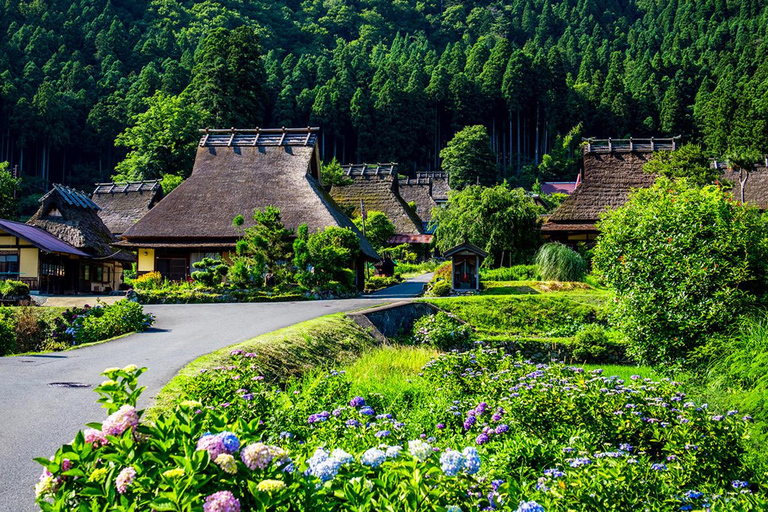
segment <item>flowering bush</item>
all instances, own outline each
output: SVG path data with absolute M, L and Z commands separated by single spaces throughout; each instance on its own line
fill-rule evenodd
M 473 331 L 470 325 L 461 322 L 454 315 L 440 311 L 434 315 L 429 315 L 422 317 L 415 322 L 413 328 L 413 338 L 416 343 L 433 345 L 442 349 L 450 349 L 460 347 L 466 344 L 472 337 Z
M 604 510 L 764 510 L 768 505 L 760 486 L 742 465 L 742 444 L 750 418 L 733 410 L 722 414 L 689 400 L 679 383 L 666 379 L 657 382 L 635 376 L 627 381 L 559 363 L 533 365 L 493 350 L 480 349 L 470 352 L 444 354 L 426 365 L 407 398 L 396 402 L 381 394 L 355 395 L 346 373 L 334 371 L 283 390 L 249 374 L 247 354 L 233 354 L 234 364 L 200 374 L 187 392 L 199 393 L 200 401 L 184 401 L 152 423 L 139 424 L 135 404 L 141 389 L 135 380 L 143 370 L 132 367 L 105 371 L 108 381 L 97 389 L 109 416 L 104 423 L 92 425 L 49 459 L 37 459 L 46 468 L 38 485 L 38 502 L 44 510 L 74 510 L 86 503 L 89 509 L 136 510 L 495 510 L 529 511 Z M 414 394 L 420 386 L 427 395 L 422 401 Z
M 102 424 L 78 433 L 73 441 L 59 449 L 51 459 L 35 459 L 45 467 L 36 488 L 37 502 L 43 511 L 86 510 L 202 510 L 206 512 L 266 510 L 444 510 L 452 504 L 466 500 L 466 488 L 481 486 L 475 475 L 481 470 L 482 460 L 474 447 L 466 447 L 462 451 L 440 450 L 421 440 L 413 440 L 406 446 L 389 446 L 379 443 L 364 450 L 331 449 L 293 442 L 287 435 L 273 441 L 264 440 L 265 432 L 258 421 L 246 422 L 226 416 L 213 417 L 196 402 L 184 402 L 170 416 L 149 424 L 138 424 L 141 413 L 134 408 L 141 389 L 137 385 L 137 377 L 145 370 L 130 366 L 104 371 L 109 380 L 97 388 L 110 415 Z M 206 420 L 213 420 L 215 432 L 205 431 Z
M 100 303 L 93 307 L 86 306 L 82 308 L 76 307 L 68 309 L 59 317 L 55 319 L 50 336 L 51 340 L 67 346 L 72 346 L 99 341 L 131 332 L 141 332 L 149 328 L 154 322 L 154 317 L 150 314 L 145 314 L 141 305 L 127 300 L 121 300 L 111 305 Z
M 157 271 L 152 271 L 141 275 L 132 281 L 131 283 L 134 288 L 144 290 L 153 290 L 162 287 L 165 281 L 161 273 Z

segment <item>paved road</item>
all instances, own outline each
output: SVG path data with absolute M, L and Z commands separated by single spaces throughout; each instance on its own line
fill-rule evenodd
M 185 365 L 200 356 L 226 346 L 244 341 L 258 335 L 327 314 L 357 309 L 417 295 L 431 276 L 427 275 L 360 299 L 282 303 L 174 305 L 147 306 L 146 310 L 156 315 L 157 321 L 153 329 L 104 344 L 62 353 L 0 358 L 0 512 L 22 512 L 36 509 L 33 502 L 33 486 L 42 468 L 31 458 L 52 455 L 59 446 L 72 440 L 76 432 L 90 422 L 103 420 L 104 414 L 95 402 L 97 396 L 91 389 L 103 380 L 99 373 L 105 368 L 134 364 L 150 368 L 141 378 L 141 384 L 147 386 L 141 406 L 146 407 L 153 396 Z M 88 387 L 64 388 L 50 385 L 64 382 L 82 383 Z

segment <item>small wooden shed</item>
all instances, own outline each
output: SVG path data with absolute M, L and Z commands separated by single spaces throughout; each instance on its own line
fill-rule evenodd
M 452 264 L 452 288 L 459 291 L 464 290 L 479 290 L 480 286 L 479 271 L 481 263 L 489 254 L 471 243 L 466 242 L 443 253 L 446 258 L 451 258 Z

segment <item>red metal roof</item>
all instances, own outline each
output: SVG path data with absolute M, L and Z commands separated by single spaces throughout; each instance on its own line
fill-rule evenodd
M 574 192 L 577 186 L 578 182 L 543 182 L 541 185 L 542 194 L 564 193 L 569 195 Z
M 412 244 L 428 244 L 432 242 L 433 235 L 429 234 L 415 234 L 411 235 L 407 234 L 396 234 L 390 238 L 387 242 L 390 244 L 398 245 L 407 243 Z
M 85 257 L 89 257 L 89 255 L 70 245 L 49 233 L 41 228 L 34 226 L 7 220 L 0 219 L 0 229 L 7 232 L 12 235 L 27 241 L 37 248 L 46 252 L 55 252 L 75 255 Z

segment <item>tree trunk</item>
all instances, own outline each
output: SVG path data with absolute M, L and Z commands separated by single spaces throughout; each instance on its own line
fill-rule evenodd
M 521 137 L 520 128 L 521 130 L 520 123 L 520 109 L 518 109 L 516 117 L 517 119 L 517 174 L 519 178 L 521 171 Z
M 535 136 L 535 148 L 534 161 L 537 166 L 540 163 L 539 160 L 539 121 L 540 107 L 537 103 L 536 115 Z

